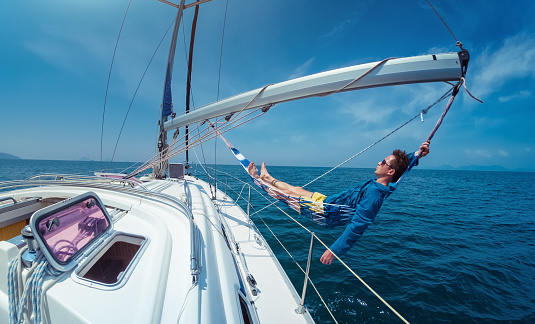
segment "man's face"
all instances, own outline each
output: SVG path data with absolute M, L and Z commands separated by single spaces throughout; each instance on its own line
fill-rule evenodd
M 394 171 L 395 170 L 390 167 L 391 166 L 393 161 L 395 161 L 395 157 L 392 155 L 390 155 L 383 160 L 377 163 L 377 166 L 375 171 L 375 175 L 379 178 L 387 176 L 387 174 L 390 170 Z

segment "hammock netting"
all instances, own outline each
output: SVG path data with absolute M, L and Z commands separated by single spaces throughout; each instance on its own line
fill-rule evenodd
M 351 220 L 355 212 L 355 209 L 346 205 L 340 205 L 317 202 L 312 201 L 305 198 L 292 196 L 281 191 L 274 187 L 268 185 L 256 178 L 251 176 L 248 172 L 248 168 L 250 161 L 248 160 L 220 134 L 219 135 L 229 148 L 256 185 L 258 186 L 268 193 L 268 195 L 286 204 L 301 215 L 306 217 L 318 224 L 328 227 L 332 227 L 346 224 Z

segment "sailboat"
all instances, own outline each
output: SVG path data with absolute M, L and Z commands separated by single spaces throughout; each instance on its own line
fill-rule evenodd
M 39 175 L 25 180 L 4 182 L 0 186 L 0 322 L 16 323 L 314 323 L 304 301 L 307 279 L 302 294 L 294 287 L 266 240 L 251 219 L 249 211 L 243 209 L 222 190 L 212 188 L 209 183 L 188 174 L 187 164 L 168 163 L 169 158 L 229 130 L 242 113 L 253 111 L 263 114 L 277 103 L 349 91 L 402 84 L 433 82 L 459 82 L 464 78 L 469 58 L 466 49 L 456 53 L 436 54 L 386 60 L 337 69 L 274 84 L 221 100 L 182 115 L 175 115 L 171 108 L 170 87 L 176 39 L 183 11 L 206 1 L 200 1 L 187 4 L 182 0 L 178 5 L 163 0 L 177 11 L 164 88 L 157 141 L 158 155 L 130 174 L 97 173 L 94 177 L 66 175 Z M 195 139 L 186 136 L 181 143 L 168 141 L 167 132 L 183 129 L 187 135 L 193 126 L 204 127 L 204 134 Z M 141 173 L 148 169 L 154 170 L 150 176 Z

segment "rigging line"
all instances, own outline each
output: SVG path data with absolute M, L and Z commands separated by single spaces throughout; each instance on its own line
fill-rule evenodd
M 388 58 L 381 61 L 377 63 L 374 67 L 370 69 L 366 72 L 353 80 L 347 84 L 336 90 L 326 93 L 318 95 L 319 97 L 331 95 L 339 92 L 343 90 L 356 82 L 360 80 L 379 67 L 383 65 L 388 61 L 396 58 L 392 57 L 392 58 Z
M 133 96 L 126 114 L 121 127 L 115 146 L 112 157 L 111 161 L 112 163 L 116 152 L 121 135 L 126 122 L 128 116 L 139 89 L 150 66 L 155 56 L 164 40 L 170 29 L 173 25 L 173 24 L 175 20 L 173 17 L 173 20 L 164 34 L 154 52 L 151 58 L 148 63 L 146 68 L 140 80 Z
M 218 78 L 217 87 L 217 95 L 216 100 L 219 100 L 220 88 L 221 71 L 222 63 L 223 47 L 224 43 L 224 39 L 226 27 L 226 22 L 228 6 L 228 0 L 226 0 L 226 3 L 224 17 L 222 34 L 221 43 L 220 53 L 219 64 Z
M 305 271 L 297 261 L 292 255 L 286 247 L 280 240 L 277 236 L 267 224 L 263 218 L 259 215 L 260 219 L 273 236 L 294 262 L 303 273 L 305 273 Z M 323 298 L 315 285 L 309 275 L 308 280 L 310 282 L 314 289 L 316 293 L 331 316 L 335 323 L 338 323 L 334 315 L 331 311 L 329 307 Z
M 160 157 L 159 153 L 157 153 L 154 155 L 145 162 L 140 166 L 129 174 L 129 176 L 133 175 L 134 173 L 134 176 L 136 172 L 138 173 L 149 168 L 151 166 L 147 167 L 147 165 L 153 165 L 156 160 L 157 162 L 160 158 Z M 169 147 L 165 149 L 168 150 L 169 148 Z M 201 125 L 197 126 L 200 127 L 200 126 Z M 184 138 L 183 136 L 182 138 Z
M 218 136 L 216 132 L 208 132 L 200 138 L 188 144 L 189 146 L 172 148 L 172 146 L 177 143 L 172 143 L 169 147 L 164 150 L 165 155 L 171 151 L 171 154 L 167 157 L 171 158 L 181 153 L 186 149 L 199 145 L 205 142 Z M 125 177 L 126 179 L 130 178 L 151 167 L 154 165 L 158 164 L 161 158 L 158 154 L 157 154 L 135 170 L 133 171 Z M 230 128 L 225 130 L 220 133 L 224 133 L 242 125 L 252 120 L 257 118 L 265 113 L 261 108 L 248 113 L 244 116 L 232 121 L 229 125 L 235 123 L 239 120 L 244 118 L 259 110 L 263 113 L 252 117 Z M 201 123 L 196 127 L 198 128 L 205 123 Z M 220 117 L 219 120 L 224 119 L 224 117 Z
M 362 150 L 356 154 L 342 162 L 328 171 L 302 186 L 303 188 L 307 186 L 328 174 L 359 155 L 363 153 L 372 147 L 376 145 L 402 128 L 423 114 L 426 114 L 429 110 L 431 108 L 446 98 L 449 93 L 454 90 L 451 88 L 440 98 L 431 105 L 426 108 L 403 124 L 399 126 L 395 129 L 372 144 Z
M 202 143 L 199 144 L 199 145 L 201 149 L 204 165 L 204 166 L 207 166 L 205 155 Z M 198 161 L 200 162 L 200 160 L 197 155 L 195 148 L 195 146 L 191 149 L 193 149 Z M 196 128 L 197 130 L 197 136 L 201 137 L 200 136 L 200 132 L 199 131 L 200 125 Z M 208 182 L 209 186 L 210 186 L 210 190 L 212 190 L 212 187 L 210 182 Z M 203 165 L 202 163 L 199 163 L 202 167 Z M 206 169 L 205 172 L 207 173 Z M 204 170 L 204 167 L 203 168 Z
M 252 111 L 238 118 L 234 118 L 231 122 L 232 116 L 227 119 L 227 117 L 219 117 L 218 121 L 214 122 L 217 123 L 224 118 L 227 122 L 223 125 L 218 128 L 223 128 L 228 127 L 233 124 L 246 117 L 260 110 L 262 111 L 262 113 L 239 124 L 222 132 L 224 133 L 245 123 L 260 116 L 268 110 L 264 111 L 262 107 Z M 209 126 L 204 130 L 208 133 L 204 135 L 198 140 L 188 144 L 185 148 L 186 149 L 194 144 L 199 141 L 209 136 L 213 136 L 210 138 L 216 137 L 211 135 L 214 132 L 208 131 L 210 128 Z M 233 117 L 239 116 L 244 110 L 246 108 L 270 85 L 267 85 L 241 110 Z M 167 149 L 172 151 L 175 150 L 173 147 L 178 141 L 175 139 L 170 145 Z M 206 122 L 200 122 L 196 128 L 197 130 Z M 206 140 L 198 144 L 195 145 L 203 144 Z M 175 149 L 180 150 L 180 145 Z M 158 155 L 156 155 L 152 158 L 158 158 Z M 181 139 L 186 137 L 184 135 Z
M 207 134 L 203 135 L 204 136 L 196 141 L 200 143 L 193 145 L 195 143 L 191 143 L 186 147 L 188 148 L 196 146 L 201 144 L 204 143 L 209 140 L 217 137 L 218 135 L 214 131 L 210 132 L 207 132 Z M 239 124 L 232 127 L 223 131 L 222 133 L 225 133 L 248 122 L 261 116 L 261 114 L 252 117 L 247 120 L 244 121 Z M 185 147 L 180 150 L 180 146 L 176 151 L 172 153 L 171 157 L 181 153 L 182 151 L 186 149 Z
M 112 57 L 112 61 L 110 67 L 108 77 L 105 94 L 103 110 L 101 129 L 100 153 L 100 167 L 102 170 L 103 152 L 103 139 L 104 125 L 106 108 L 109 86 L 111 78 L 111 74 L 115 57 L 123 27 L 129 10 L 131 4 L 131 0 L 130 0 L 123 18 L 118 36 L 116 42 L 114 50 Z
M 193 147 L 203 143 L 218 136 L 215 132 L 209 132 L 200 138 L 190 143 L 186 147 L 182 147 L 172 148 L 171 151 L 173 151 L 169 158 L 173 157 L 183 152 L 185 149 Z M 156 155 L 148 161 L 143 165 L 129 174 L 126 178 L 129 178 L 134 176 L 158 163 L 160 158 L 159 155 Z M 260 116 L 266 112 L 261 112 L 263 113 L 258 115 L 250 118 L 222 132 L 224 133 L 242 125 Z M 243 118 L 255 112 L 253 111 L 232 122 L 234 123 L 238 120 Z M 171 146 L 169 146 L 166 152 L 169 152 Z M 198 127 L 202 126 L 202 123 L 198 126 Z M 221 117 L 220 120 L 224 118 L 225 117 Z M 172 143 L 173 145 L 176 143 Z
M 344 262 L 333 252 L 330 249 L 318 236 L 297 220 L 291 216 L 278 206 L 276 205 L 274 206 L 280 210 L 280 211 L 310 234 L 311 234 L 328 250 L 335 256 L 338 261 L 340 261 L 343 266 L 352 274 L 367 288 L 381 301 L 391 310 L 403 321 L 406 323 L 409 323 L 391 306 L 377 293 L 359 276 Z M 267 200 L 271 201 L 261 193 L 259 194 Z M 262 220 L 264 219 L 259 216 Z
M 428 4 L 433 10 L 443 23 L 446 27 L 455 40 L 458 46 L 462 49 L 462 43 L 458 41 L 454 34 L 447 24 L 440 15 L 437 11 L 431 4 L 428 0 L 425 1 L 428 3 Z
M 159 152 L 143 164 L 135 170 L 130 173 L 129 176 L 130 177 L 142 171 L 147 169 L 156 164 L 161 160 Z M 183 152 L 184 148 L 183 147 L 181 151 L 181 147 L 173 148 L 174 145 L 178 142 L 176 138 L 173 137 L 173 140 L 169 146 L 162 151 L 165 155 L 166 154 L 170 151 L 176 150 L 180 152 Z M 196 129 L 201 128 L 199 127 L 203 124 L 199 124 L 196 128 Z M 183 135 L 183 137 L 181 139 L 185 137 Z M 191 145 L 187 146 L 190 147 Z
M 265 221 L 260 215 L 257 215 L 278 242 L 302 272 L 305 273 L 304 269 L 301 266 L 286 247 L 280 240 L 277 236 Z M 327 304 L 317 288 L 311 278 L 309 276 L 308 280 L 313 287 L 316 293 L 331 316 L 336 323 L 338 323 L 334 315 Z M 242 192 L 245 185 L 253 188 L 258 193 L 263 197 L 269 201 L 266 197 L 255 188 L 250 185 L 250 184 L 243 181 L 225 172 L 218 170 L 212 169 L 217 172 L 229 175 L 236 180 L 243 183 Z M 260 211 L 257 211 L 250 216 L 258 213 Z M 241 191 L 237 200 L 241 197 Z M 255 209 L 253 205 L 250 206 Z M 211 169 L 213 168 L 207 167 Z
M 467 89 L 466 82 L 465 78 L 463 76 L 462 81 L 463 79 L 463 85 L 465 90 L 471 98 L 472 98 L 477 101 L 481 103 L 483 103 L 483 101 L 481 99 L 477 98 L 471 94 L 469 90 Z

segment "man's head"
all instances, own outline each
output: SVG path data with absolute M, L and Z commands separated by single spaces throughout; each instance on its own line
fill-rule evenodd
M 379 162 L 377 167 L 375 173 L 379 180 L 386 180 L 385 184 L 389 182 L 396 182 L 401 176 L 405 171 L 410 163 L 408 156 L 405 152 L 398 149 L 393 151 L 392 155 L 386 157 L 383 161 Z
M 395 159 L 391 164 L 391 168 L 395 169 L 395 173 L 392 178 L 392 182 L 397 182 L 397 181 L 403 174 L 408 167 L 410 163 L 410 161 L 408 156 L 405 151 L 402 151 L 398 149 L 395 149 L 392 154 L 395 158 Z

